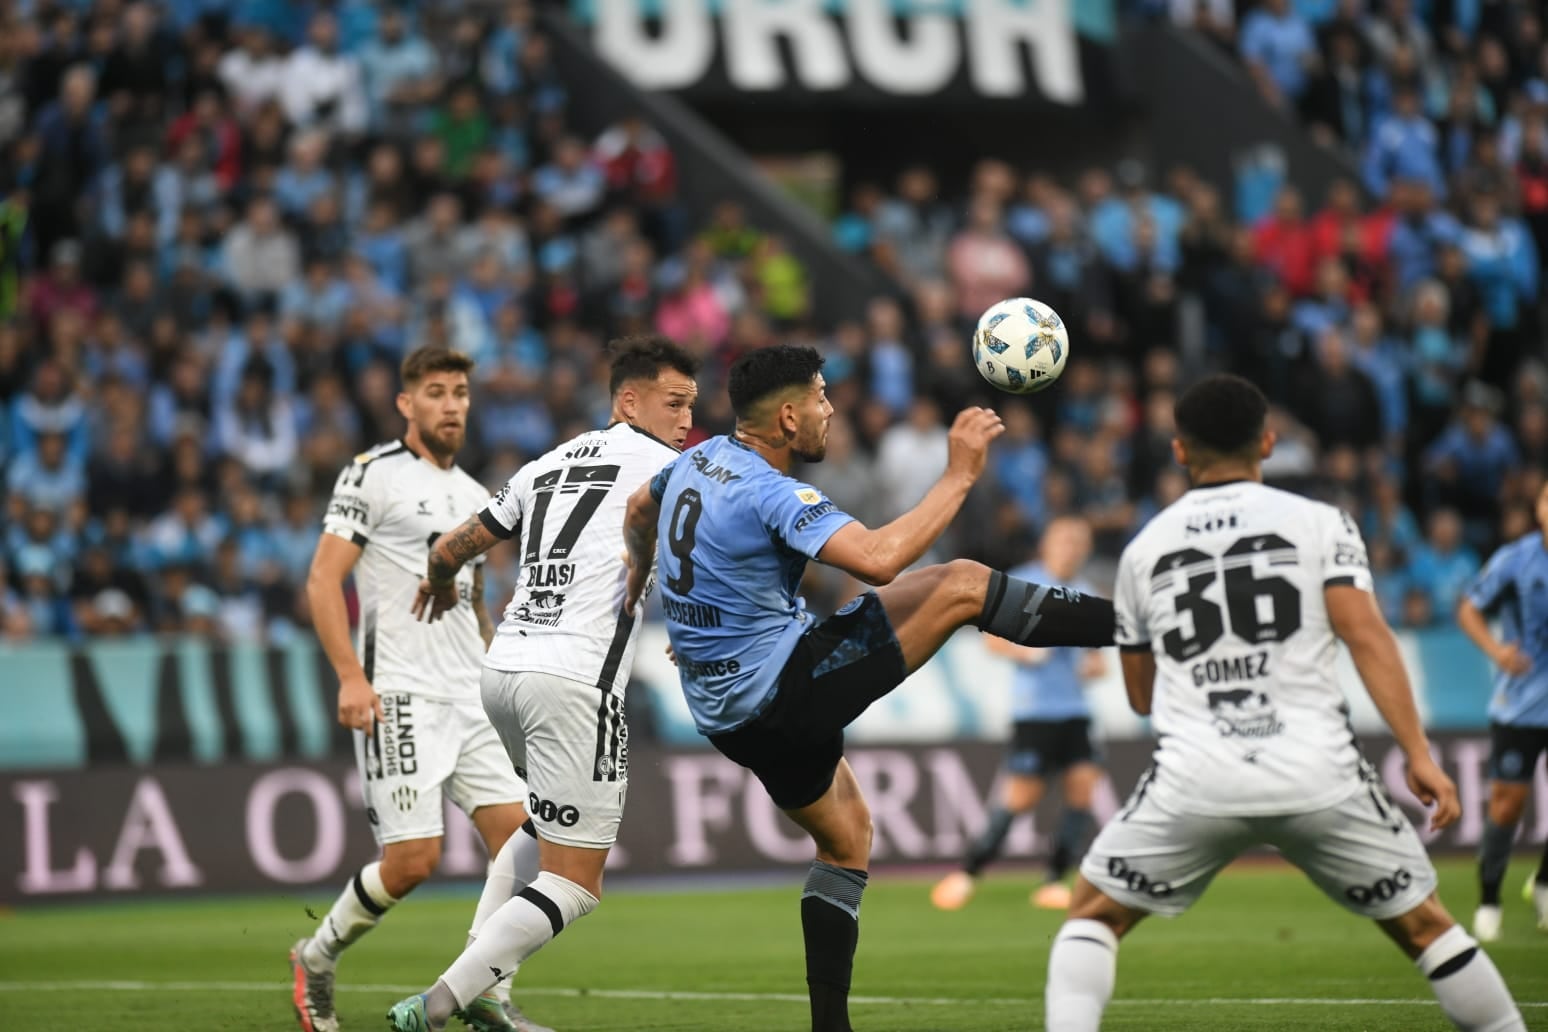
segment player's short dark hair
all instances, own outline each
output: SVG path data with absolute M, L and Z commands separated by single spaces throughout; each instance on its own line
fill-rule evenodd
M 744 418 L 764 399 L 787 388 L 809 386 L 826 361 L 814 348 L 794 345 L 772 345 L 749 352 L 737 359 L 730 368 L 728 390 L 733 411 L 738 418 Z
M 669 367 L 691 378 L 696 376 L 701 366 L 701 360 L 667 337 L 656 334 L 644 334 L 617 338 L 609 343 L 608 349 L 613 355 L 610 376 L 610 393 L 616 395 L 624 384 L 632 380 L 657 380 L 662 367 Z
M 1174 406 L 1174 419 L 1178 434 L 1190 449 L 1204 449 L 1220 455 L 1235 455 L 1255 450 L 1263 435 L 1268 406 L 1266 398 L 1256 385 L 1241 377 L 1230 374 L 1215 374 L 1198 381 L 1184 392 Z
M 475 363 L 469 355 L 439 346 L 425 346 L 415 350 L 405 357 L 400 368 L 401 381 L 405 390 L 411 390 L 423 379 L 432 373 L 451 372 L 471 373 Z

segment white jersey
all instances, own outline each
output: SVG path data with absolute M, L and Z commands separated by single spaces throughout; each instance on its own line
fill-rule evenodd
M 593 685 L 620 698 L 627 683 L 640 622 L 622 614 L 627 574 L 623 525 L 628 497 L 679 453 L 657 438 L 626 423 L 584 433 L 521 468 L 480 514 L 485 527 L 500 538 L 518 538 L 522 574 L 484 663 L 499 671 L 549 673 Z
M 1126 651 L 1152 650 L 1157 666 L 1152 718 L 1159 739 L 1148 792 L 1176 812 L 1226 816 L 1299 814 L 1333 805 L 1361 787 L 1357 772 L 1361 761 L 1335 671 L 1336 643 L 1324 601 L 1325 586 L 1346 584 L 1368 591 L 1373 588 L 1364 545 L 1355 522 L 1336 508 L 1254 482 L 1240 481 L 1193 489 L 1150 521 L 1122 552 L 1114 594 L 1117 644 Z
M 472 602 L 473 568 L 466 565 L 455 578 L 460 602 L 437 622 L 425 624 L 410 613 L 418 586 L 426 574 L 431 541 L 462 524 L 488 501 L 488 491 L 458 467 L 444 469 L 418 456 L 402 442 L 389 442 L 356 456 L 338 477 L 323 525 L 323 531 L 354 542 L 364 549 L 354 571 L 361 612 L 356 649 L 366 675 L 380 693 L 395 692 L 453 701 L 479 699 L 483 643 Z

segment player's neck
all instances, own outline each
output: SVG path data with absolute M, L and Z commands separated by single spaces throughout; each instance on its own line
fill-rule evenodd
M 411 424 L 404 436 L 403 441 L 406 447 L 420 458 L 441 469 L 449 469 L 455 464 L 455 454 L 450 454 L 442 458 L 428 448 L 416 427 Z
M 1261 465 L 1256 464 L 1234 463 L 1223 463 L 1198 470 L 1190 470 L 1190 480 L 1192 488 L 1202 488 L 1246 481 L 1262 483 Z
M 743 445 L 756 453 L 778 471 L 788 475 L 793 467 L 794 453 L 782 436 L 777 444 L 770 443 L 767 439 L 767 435 L 755 428 L 737 426 L 731 436 L 733 440 Z

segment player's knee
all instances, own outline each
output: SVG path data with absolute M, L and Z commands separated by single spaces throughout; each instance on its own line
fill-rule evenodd
M 972 560 L 957 558 L 936 567 L 941 571 L 941 581 L 937 589 L 944 603 L 954 608 L 959 608 L 968 615 L 963 619 L 975 618 L 982 609 L 990 572 L 989 568 L 983 564 Z
M 1436 896 L 1432 894 L 1415 908 L 1397 918 L 1382 922 L 1384 929 L 1410 957 L 1417 957 L 1440 939 L 1451 929 L 1458 926 Z
M 1142 913 L 1132 910 L 1103 893 L 1082 875 L 1077 876 L 1070 905 L 1066 917 L 1066 921 L 1083 920 L 1094 921 L 1106 926 L 1115 937 L 1122 938 L 1143 917 Z
M 814 836 L 820 858 L 839 866 L 864 868 L 868 865 L 874 834 L 874 829 L 869 810 L 863 804 L 844 816 L 843 820 L 819 836 Z
M 1496 782 L 1491 792 L 1488 808 L 1488 819 L 1497 826 L 1504 827 L 1514 826 L 1521 819 L 1525 806 L 1527 793 L 1524 786 Z
M 401 843 L 386 848 L 381 863 L 381 874 L 384 885 L 392 896 L 399 898 L 428 879 L 438 866 L 441 854 L 439 840 L 425 842 Z

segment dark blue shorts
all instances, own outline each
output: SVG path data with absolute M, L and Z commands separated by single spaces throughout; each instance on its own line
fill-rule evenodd
M 1080 762 L 1100 762 L 1100 756 L 1090 740 L 1090 721 L 1086 718 L 1073 718 L 1064 720 L 1042 721 L 1028 720 L 1015 723 L 1005 769 L 1012 774 L 1043 778 L 1052 777 Z
M 1530 783 L 1533 779 L 1539 756 L 1548 750 L 1548 727 L 1520 726 L 1492 723 L 1490 728 L 1491 746 L 1488 770 L 1490 778 L 1507 782 Z
M 843 749 L 843 730 L 875 701 L 902 683 L 907 674 L 900 646 L 883 605 L 874 592 L 866 592 L 802 637 L 782 670 L 773 699 L 757 718 L 734 730 L 709 736 L 711 742 L 721 753 L 754 773 L 780 809 L 799 809 L 817 801 L 831 786 Z

